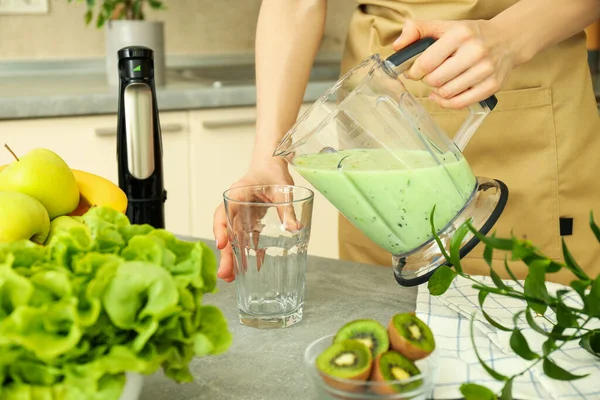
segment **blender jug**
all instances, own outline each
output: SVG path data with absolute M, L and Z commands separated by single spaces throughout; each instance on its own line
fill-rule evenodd
M 470 114 L 452 141 L 405 87 L 399 77 L 423 51 L 436 40 L 425 38 L 383 60 L 376 54 L 365 60 L 345 75 L 304 113 L 281 141 L 273 155 L 282 157 L 360 230 L 375 243 L 390 252 L 393 257 L 394 276 L 400 285 L 411 286 L 426 282 L 436 269 L 447 262 L 432 235 L 430 216 L 435 205 L 434 224 L 445 249 L 457 228 L 468 219 L 481 233 L 486 234 L 496 222 L 507 201 L 508 189 L 501 181 L 475 176 L 461 151 L 497 102 L 494 96 L 470 107 Z M 469 232 L 462 244 L 460 255 L 464 257 L 478 243 L 478 239 Z

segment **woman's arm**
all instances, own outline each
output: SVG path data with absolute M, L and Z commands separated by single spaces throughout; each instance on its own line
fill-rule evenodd
M 438 39 L 415 62 L 406 75 L 409 79 L 422 80 L 433 88 L 431 97 L 445 108 L 460 109 L 482 100 L 499 91 L 513 69 L 530 60 L 537 54 L 552 45 L 560 42 L 581 31 L 600 17 L 600 0 L 521 0 L 490 20 L 446 21 L 407 21 L 401 35 L 393 44 L 394 49 L 398 50 L 423 37 L 432 36 Z
M 256 73 L 257 95 L 257 130 L 252 164 L 270 160 L 276 145 L 296 120 L 304 95 L 312 67 L 323 36 L 326 14 L 327 0 L 263 0 L 259 15 L 256 36 Z
M 296 120 L 313 64 L 323 36 L 326 12 L 326 0 L 262 0 L 256 33 L 257 124 L 251 165 L 249 171 L 230 187 L 257 184 L 293 184 L 293 180 L 289 173 L 285 159 L 278 157 L 272 157 L 273 151 L 283 136 Z M 217 208 L 214 215 L 213 228 L 217 247 L 221 253 L 218 276 L 228 283 L 234 280 L 234 263 L 232 247 L 227 234 L 227 218 L 222 201 Z
M 522 0 L 490 20 L 498 26 L 502 26 L 507 33 L 512 32 L 511 39 L 514 47 L 513 51 L 518 55 L 517 60 L 519 64 L 527 62 L 537 54 L 545 49 L 566 39 L 582 31 L 600 17 L 600 0 Z

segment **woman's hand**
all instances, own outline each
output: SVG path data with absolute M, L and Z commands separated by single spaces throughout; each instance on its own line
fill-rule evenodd
M 257 164 L 253 164 L 249 172 L 231 186 L 231 188 L 250 185 L 283 184 L 294 184 L 293 179 L 289 173 L 287 166 L 284 160 L 273 159 L 268 161 L 262 162 Z M 220 251 L 220 262 L 217 276 L 227 282 L 231 282 L 235 279 L 234 272 L 234 255 L 228 235 L 227 226 L 227 217 L 223 202 L 217 208 L 214 215 L 213 227 L 213 231 L 217 247 Z M 288 218 L 288 223 L 293 218 Z
M 493 21 L 478 20 L 468 21 L 417 21 L 407 20 L 402 32 L 393 45 L 396 51 L 424 37 L 433 37 L 438 40 L 421 54 L 405 74 L 408 79 L 421 80 L 433 88 L 430 97 L 443 107 L 453 109 L 461 109 L 486 99 L 500 90 L 515 66 L 523 61 L 519 59 L 516 41 L 511 41 L 506 32 Z

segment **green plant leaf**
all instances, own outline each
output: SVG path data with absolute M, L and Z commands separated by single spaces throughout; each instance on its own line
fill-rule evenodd
M 510 268 L 508 264 L 508 258 L 509 257 L 505 256 L 505 260 L 504 262 L 506 271 L 513 281 L 515 281 L 519 286 L 523 288 L 523 284 L 519 281 Z
M 533 352 L 528 344 L 527 340 L 523 334 L 522 334 L 520 329 L 516 328 L 512 332 L 510 339 L 510 346 L 513 351 L 522 358 L 529 361 L 536 359 L 540 357 L 537 353 Z
M 592 281 L 591 280 L 585 281 L 579 280 L 575 280 L 570 283 L 570 285 L 579 295 L 581 299 L 584 303 L 585 305 L 585 300 L 586 294 L 585 292 L 587 288 L 591 285 Z
M 476 237 L 483 243 L 490 246 L 495 249 L 508 251 L 513 249 L 514 239 L 496 238 L 494 234 L 488 237 L 479 232 L 470 222 L 465 222 L 471 231 L 474 235 Z
M 511 377 L 506 383 L 503 388 L 501 393 L 500 400 L 513 400 L 512 391 L 512 389 L 514 377 Z
M 577 315 L 571 312 L 568 308 L 562 301 L 562 296 L 558 295 L 559 302 L 555 308 L 555 312 L 557 317 L 557 324 L 564 328 L 575 328 L 579 326 L 578 321 Z
M 588 314 L 591 317 L 600 318 L 600 274 L 592 283 L 590 291 L 585 298 L 584 302 L 587 308 Z
M 103 14 L 99 14 L 97 18 L 96 27 L 99 28 L 103 27 L 106 21 L 106 19 Z
M 133 18 L 137 20 L 143 20 L 142 0 L 133 0 L 133 8 L 132 6 L 133 14 Z
M 167 9 L 166 8 L 163 3 L 162 1 L 156 0 L 149 0 L 149 4 L 152 9 L 163 10 Z
M 529 266 L 535 262 L 543 261 L 547 264 L 546 269 L 546 273 L 554 273 L 562 269 L 563 265 L 554 261 L 551 259 L 541 254 L 536 253 L 532 253 L 523 259 L 524 263 Z
M 559 340 L 563 341 L 568 340 L 573 340 L 574 338 L 570 336 L 566 336 L 561 334 L 564 329 L 560 327 L 556 326 L 549 332 L 544 329 L 536 323 L 534 318 L 531 313 L 532 309 L 528 307 L 525 312 L 526 320 L 529 326 L 535 331 L 541 334 L 554 340 Z
M 547 272 L 549 273 L 553 273 L 557 272 L 563 268 L 563 264 L 557 262 L 553 260 L 549 260 L 549 263 L 547 268 Z
M 502 279 L 493 268 L 490 268 L 490 274 L 491 278 L 494 283 L 499 289 L 506 290 L 511 291 L 509 290 L 513 290 L 505 284 Z
M 573 374 L 559 366 L 552 361 L 548 358 L 545 358 L 543 362 L 543 369 L 545 374 L 549 377 L 556 380 L 566 381 L 570 381 L 579 379 L 587 377 L 590 374 L 579 375 Z
M 589 280 L 589 276 L 585 273 L 574 259 L 568 248 L 564 238 L 562 238 L 562 247 L 563 255 L 565 262 L 567 268 L 577 277 L 582 280 Z
M 591 331 L 584 335 L 580 340 L 579 345 L 591 354 L 600 359 L 600 329 L 595 330 Z
M 519 310 L 513 317 L 513 323 L 515 327 L 519 325 L 518 324 L 520 317 L 524 312 L 525 314 L 525 310 Z
M 447 262 L 451 262 L 451 260 L 450 255 L 446 252 L 445 248 L 441 242 L 435 226 L 434 219 L 436 205 L 434 205 L 430 214 L 430 225 L 434 239 L 438 245 L 439 248 L 442 254 L 447 261 Z
M 463 396 L 465 400 L 496 400 L 497 396 L 489 389 L 483 386 L 477 384 L 471 383 L 463 383 L 460 387 L 460 391 Z
M 537 261 L 543 260 L 547 262 L 546 273 L 554 273 L 562 269 L 563 265 L 554 261 L 548 257 L 540 253 L 530 242 L 526 241 L 520 241 L 519 245 L 515 245 L 515 246 L 521 254 L 515 259 L 521 259 L 525 264 L 529 266 L 533 263 Z
M 563 341 L 568 340 L 572 340 L 575 338 L 580 338 L 582 335 L 577 336 L 573 337 L 571 335 L 567 336 L 562 334 L 565 330 L 565 328 L 558 325 L 554 325 L 550 333 L 550 337 L 555 340 L 559 340 Z
M 531 311 L 533 310 L 529 307 L 527 307 L 525 312 L 526 318 L 526 320 L 529 326 L 535 331 L 547 337 L 551 334 L 545 330 L 536 323 L 533 317 Z
M 456 231 L 453 235 L 450 241 L 450 254 L 451 262 L 454 267 L 458 273 L 462 272 L 460 252 L 462 245 L 463 240 L 469 232 L 469 230 L 466 224 L 462 224 Z
M 545 282 L 546 268 L 548 264 L 547 260 L 536 260 L 529 265 L 529 272 L 525 280 L 524 293 L 527 297 L 530 297 L 544 301 L 548 301 L 549 297 Z M 527 300 L 529 307 L 540 314 L 544 314 L 547 309 L 547 305 L 534 302 Z
M 510 329 L 504 326 L 496 321 L 488 315 L 484 308 L 485 297 L 490 293 L 482 290 L 479 291 L 478 298 L 480 308 L 484 316 L 484 317 L 490 324 L 498 329 L 509 332 L 513 330 L 511 329 Z
M 557 347 L 555 341 L 552 337 L 549 337 L 542 345 L 542 349 L 544 356 L 546 356 L 550 354 L 557 349 Z
M 84 16 L 85 24 L 88 25 L 90 24 L 93 18 L 93 14 L 92 10 L 87 10 Z
M 428 287 L 430 294 L 434 296 L 438 296 L 444 294 L 447 290 L 456 276 L 458 275 L 454 270 L 447 266 L 440 266 L 434 273 L 431 277 L 428 282 Z
M 516 240 L 515 238 L 513 245 L 512 252 L 512 256 L 513 260 L 521 260 L 525 261 L 532 258 L 535 258 L 535 248 L 529 241 L 523 240 Z
M 484 249 L 483 256 L 484 259 L 488 265 L 488 266 L 492 267 L 493 251 L 493 247 L 488 245 L 486 245 Z M 495 233 L 494 233 L 490 236 L 493 238 L 495 238 Z
M 493 248 L 486 244 L 483 255 L 484 259 L 490 268 L 490 275 L 497 288 L 510 290 L 510 287 L 506 286 L 500 277 L 494 269 L 492 265 Z M 491 235 L 493 239 L 495 236 L 495 233 Z
M 496 371 L 487 365 L 480 356 L 475 342 L 474 331 L 474 325 L 475 313 L 473 313 L 471 317 L 470 328 L 470 335 L 473 349 L 480 364 L 486 371 L 491 376 L 495 379 L 499 381 L 507 381 L 509 378 L 502 374 Z
M 594 220 L 593 211 L 590 211 L 590 225 L 591 229 L 595 236 L 598 242 L 600 243 L 600 227 L 597 226 Z

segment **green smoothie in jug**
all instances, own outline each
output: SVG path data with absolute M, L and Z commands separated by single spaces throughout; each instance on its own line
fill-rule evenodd
M 393 153 L 382 149 L 357 149 L 332 153 L 304 154 L 293 159 L 294 168 L 357 227 L 374 242 L 395 255 L 400 255 L 416 248 L 431 238 L 430 214 L 435 204 L 435 227 L 441 229 L 452 220 L 463 207 L 476 188 L 476 179 L 466 160 L 451 153 L 440 155 L 438 161 L 426 150 L 404 150 Z

